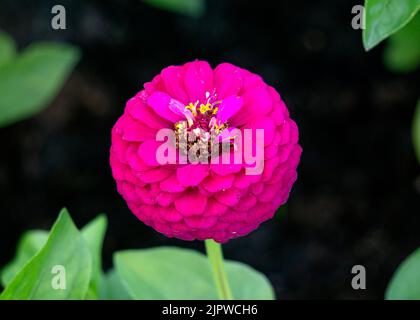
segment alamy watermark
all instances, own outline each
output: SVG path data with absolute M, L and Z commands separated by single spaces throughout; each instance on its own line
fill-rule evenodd
M 52 278 L 51 283 L 51 287 L 55 290 L 65 290 L 66 288 L 66 270 L 64 266 L 62 265 L 54 265 L 51 270 Z
M 54 16 L 52 17 L 51 24 L 52 29 L 57 30 L 63 30 L 67 29 L 66 24 L 66 10 L 64 6 L 62 5 L 54 5 L 51 10 L 51 12 Z
M 357 30 L 361 29 L 365 29 L 366 25 L 365 22 L 365 9 L 363 5 L 356 5 L 352 7 L 352 14 L 354 14 L 354 17 L 352 18 L 351 25 L 353 29 Z
M 365 290 L 366 288 L 366 270 L 364 266 L 362 265 L 354 265 L 352 268 L 351 273 L 356 275 L 352 277 L 351 285 L 354 290 Z

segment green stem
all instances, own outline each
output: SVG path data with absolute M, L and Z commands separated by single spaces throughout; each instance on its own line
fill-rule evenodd
M 224 266 L 222 248 L 220 244 L 210 239 L 209 240 L 205 240 L 205 244 L 207 255 L 209 259 L 211 266 L 215 283 L 218 291 L 219 297 L 222 300 L 232 300 L 233 298 L 229 285 L 227 277 Z

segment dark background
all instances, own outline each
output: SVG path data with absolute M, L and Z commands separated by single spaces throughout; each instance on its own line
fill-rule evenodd
M 397 75 L 387 71 L 382 62 L 383 44 L 368 53 L 363 51 L 360 30 L 351 29 L 352 6 L 363 2 L 329 0 L 317 1 L 279 1 L 209 0 L 205 16 L 195 19 L 149 7 L 140 0 L 59 1 L 67 9 L 67 30 L 55 31 L 50 27 L 51 7 L 58 2 L 2 0 L 0 6 L 0 28 L 10 33 L 21 48 L 36 40 L 66 41 L 81 47 L 82 59 L 59 95 L 45 111 L 35 117 L 0 130 L 0 267 L 13 257 L 16 244 L 22 232 L 32 228 L 50 228 L 60 209 L 66 205 L 77 225 L 81 226 L 101 212 L 105 212 L 110 220 L 104 248 L 105 266 L 111 266 L 113 252 L 121 249 L 171 245 L 203 249 L 203 243 L 169 239 L 146 227 L 132 215 L 117 192 L 108 163 L 111 127 L 123 110 L 125 102 L 165 66 L 184 63 L 197 58 L 207 60 L 213 65 L 227 61 L 259 74 L 280 92 L 300 130 L 300 140 L 304 150 L 297 180 L 286 208 L 282 208 L 277 216 L 246 237 L 231 241 L 224 247 L 226 257 L 247 263 L 266 274 L 273 284 L 278 299 L 350 299 L 382 299 L 388 281 L 401 260 L 420 245 L 420 190 L 419 169 L 411 143 L 411 121 L 418 95 L 418 74 Z M 351 286 L 351 267 L 360 263 L 367 268 L 367 290 L 354 291 Z

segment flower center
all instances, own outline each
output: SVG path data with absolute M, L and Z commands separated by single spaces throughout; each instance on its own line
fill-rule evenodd
M 179 121 L 175 123 L 176 144 L 183 154 L 188 154 L 190 157 L 192 153 L 198 158 L 190 160 L 205 160 L 220 151 L 215 148 L 215 143 L 222 144 L 223 142 L 218 139 L 220 133 L 229 127 L 228 121 L 223 123 L 217 118 L 218 106 L 222 101 L 215 101 L 215 94 L 211 95 L 207 91 L 205 104 L 197 100 L 195 103 L 190 103 L 184 107 L 184 113 L 186 120 Z M 228 141 L 226 142 L 229 144 L 232 142 Z

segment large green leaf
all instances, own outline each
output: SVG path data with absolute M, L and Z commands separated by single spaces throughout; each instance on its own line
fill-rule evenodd
M 205 11 L 205 0 L 144 0 L 144 2 L 152 6 L 165 10 L 186 15 L 197 18 L 202 16 Z
M 33 115 L 45 108 L 62 86 L 79 58 L 79 51 L 75 48 L 71 46 L 63 44 L 43 43 L 37 43 L 30 46 L 22 53 L 15 58 L 0 66 L 0 127 L 5 126 Z
M 98 298 L 99 285 L 102 275 L 101 256 L 102 246 L 105 234 L 107 223 L 106 215 L 100 215 L 87 224 L 81 231 L 83 237 L 91 252 L 92 260 L 92 275 L 88 293 L 90 299 Z M 25 233 L 19 242 L 16 255 L 10 263 L 4 267 L 1 273 L 2 284 L 5 288 L 13 278 L 25 265 L 30 259 L 34 257 L 39 250 L 44 246 L 48 238 L 48 232 L 41 230 L 33 230 Z
M 99 294 L 98 292 L 101 279 L 102 275 L 102 247 L 107 225 L 107 221 L 106 216 L 102 214 L 97 217 L 85 226 L 82 230 L 82 234 L 91 252 L 92 260 L 92 274 L 90 286 L 89 291 L 89 298 L 98 298 Z
M 161 247 L 152 249 L 123 251 L 115 253 L 114 260 L 118 274 L 129 292 L 134 299 L 218 299 L 217 292 L 214 284 L 210 266 L 206 256 L 196 251 L 171 247 Z M 273 289 L 265 276 L 250 267 L 240 263 L 226 261 L 226 270 L 234 299 L 274 299 Z
M 48 238 L 48 232 L 43 230 L 32 230 L 25 233 L 21 238 L 17 247 L 16 254 L 13 260 L 2 269 L 1 276 L 1 283 L 5 288 L 14 277 L 25 265 L 30 259 L 34 257 L 45 244 Z
M 131 296 L 128 292 L 125 286 L 122 282 L 117 272 L 113 269 L 103 276 L 100 283 L 99 298 L 102 300 L 132 300 Z
M 267 277 L 254 269 L 248 265 L 239 262 L 227 260 L 226 265 L 226 271 L 228 276 L 234 299 L 245 300 L 251 299 L 264 300 L 274 300 L 274 291 Z
M 414 149 L 417 156 L 418 161 L 420 164 L 420 99 L 417 104 L 413 120 L 412 136 Z
M 408 25 L 390 37 L 384 53 L 384 61 L 386 66 L 391 70 L 395 72 L 410 72 L 415 71 L 420 64 L 420 14 L 417 14 Z
M 370 50 L 380 42 L 399 30 L 405 26 L 416 14 L 420 7 L 420 0 L 365 0 L 365 28 L 363 31 L 363 43 L 366 50 Z
M 0 32 L 0 66 L 8 62 L 12 59 L 15 54 L 16 50 L 16 47 L 14 42 L 12 38 L 7 34 L 3 32 Z
M 386 299 L 391 300 L 420 300 L 420 248 L 415 251 L 407 258 L 403 261 L 397 269 L 390 282 L 386 291 Z
M 81 299 L 85 298 L 91 276 L 92 262 L 90 250 L 83 237 L 72 221 L 66 209 L 63 209 L 53 227 L 46 243 L 43 247 L 20 271 L 10 282 L 0 296 L 0 299 L 20 299 L 24 300 L 31 299 Z M 55 266 L 62 266 L 65 270 L 66 289 L 57 289 L 53 288 L 52 282 L 56 274 L 51 272 Z

